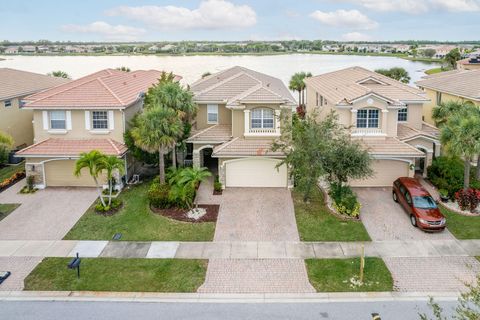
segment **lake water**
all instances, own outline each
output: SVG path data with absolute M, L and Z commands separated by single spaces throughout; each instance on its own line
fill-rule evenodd
M 435 67 L 435 65 L 422 62 L 416 62 L 394 57 L 339 55 L 307 54 L 292 54 L 288 55 L 260 56 L 0 56 L 0 67 L 6 67 L 40 73 L 46 73 L 56 70 L 62 70 L 68 73 L 74 79 L 105 68 L 113 68 L 125 66 L 133 70 L 138 69 L 153 69 L 170 71 L 183 77 L 182 83 L 190 84 L 200 78 L 206 71 L 213 73 L 237 65 L 242 66 L 280 78 L 287 84 L 292 74 L 299 71 L 308 71 L 316 75 L 352 66 L 361 66 L 372 70 L 380 68 L 403 67 L 408 71 L 413 82 L 419 80 L 424 74 L 425 70 Z

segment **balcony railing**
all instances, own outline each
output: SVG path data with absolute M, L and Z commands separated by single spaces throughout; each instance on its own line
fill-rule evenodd
M 272 133 L 272 134 L 276 133 L 276 132 L 275 128 L 250 128 L 249 131 L 249 133 Z
M 380 128 L 353 128 L 351 132 L 351 135 L 354 136 L 383 136 L 385 135 Z

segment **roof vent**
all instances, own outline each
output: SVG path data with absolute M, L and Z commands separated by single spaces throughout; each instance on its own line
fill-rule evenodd
M 127 85 L 127 82 L 125 81 L 124 80 L 123 85 Z

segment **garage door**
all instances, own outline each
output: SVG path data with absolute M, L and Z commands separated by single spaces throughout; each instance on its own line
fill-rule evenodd
M 275 159 L 262 158 L 258 159 L 246 159 L 238 160 L 226 163 L 226 187 L 287 187 L 287 170 L 285 165 L 283 165 L 277 169 L 276 166 L 280 161 Z
M 351 186 L 382 187 L 387 186 L 392 186 L 393 182 L 399 177 L 409 176 L 409 165 L 406 161 L 386 160 L 375 160 L 372 165 L 372 168 L 374 172 L 374 176 L 368 179 L 364 180 L 354 180 L 350 182 Z
M 45 169 L 46 183 L 47 187 L 52 186 L 77 186 L 86 187 L 95 186 L 95 183 L 93 179 L 90 175 L 87 169 L 82 169 L 81 176 L 77 177 L 73 174 L 75 166 L 75 160 L 59 160 L 57 161 L 51 161 L 44 164 Z

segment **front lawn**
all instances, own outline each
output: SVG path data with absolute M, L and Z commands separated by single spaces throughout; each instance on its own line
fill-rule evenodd
M 76 270 L 67 269 L 67 265 L 71 258 L 45 258 L 25 279 L 25 290 L 50 291 L 109 291 L 132 292 L 196 292 L 199 286 L 204 283 L 207 264 L 207 260 L 159 259 L 125 259 L 103 258 L 83 258 L 81 262 L 81 278 L 77 280 Z
M 360 258 L 355 258 L 351 259 L 312 259 L 306 260 L 307 269 L 310 282 L 318 292 L 356 292 L 379 291 L 393 291 L 393 279 L 388 269 L 381 258 L 365 258 L 364 279 L 364 284 L 360 286 L 351 283 L 353 278 L 353 283 L 359 279 L 360 265 Z
M 369 241 L 371 240 L 366 230 L 361 221 L 348 220 L 344 221 L 331 214 L 325 206 L 322 191 L 315 189 L 312 200 L 308 203 L 303 202 L 302 195 L 294 190 L 292 193 L 294 203 L 296 220 L 299 233 L 302 241 Z
M 25 166 L 23 161 L 22 163 L 21 163 L 17 165 L 9 165 L 2 168 L 0 168 L 0 182 L 1 182 L 9 178 L 14 174 L 25 170 Z
M 17 208 L 21 205 L 19 204 L 0 204 L 0 221 L 7 217 L 7 216 Z
M 151 212 L 146 194 L 150 184 L 151 183 L 145 182 L 143 184 L 131 187 L 120 194 L 119 199 L 123 201 L 123 208 L 118 212 L 112 216 L 105 216 L 95 213 L 93 204 L 77 223 L 69 232 L 64 239 L 73 240 L 111 240 L 115 233 L 122 233 L 121 240 L 150 241 L 212 241 L 215 228 L 215 222 L 192 223 L 173 220 Z
M 439 206 L 442 213 L 446 216 L 447 222 L 447 228 L 456 238 L 461 240 L 470 239 L 480 239 L 480 216 L 466 216 L 455 213 L 449 210 Z

